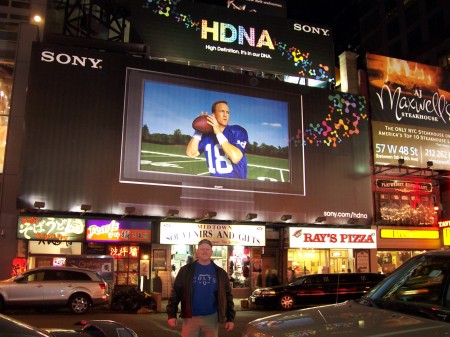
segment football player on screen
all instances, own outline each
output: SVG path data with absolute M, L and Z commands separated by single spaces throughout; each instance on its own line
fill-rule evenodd
M 211 109 L 212 115 L 206 114 L 206 127 L 210 126 L 210 132 L 204 132 L 208 130 L 203 124 L 203 128 L 196 128 L 196 121 L 192 124 L 196 130 L 187 146 L 186 151 L 187 156 L 191 158 L 197 157 L 204 152 L 208 169 L 211 176 L 220 177 L 247 179 L 247 159 L 245 153 L 245 149 L 248 142 L 248 135 L 246 130 L 242 127 L 238 125 L 228 125 L 229 121 L 230 113 L 227 101 L 218 101 L 213 104 Z

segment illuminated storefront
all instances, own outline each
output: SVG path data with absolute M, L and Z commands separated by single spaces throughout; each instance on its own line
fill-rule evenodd
M 442 243 L 444 247 L 448 248 L 449 245 L 450 247 L 450 220 L 439 221 L 439 228 L 441 229 L 442 237 Z
M 143 283 L 148 282 L 148 263 L 150 251 L 151 233 L 151 222 L 145 221 L 89 219 L 86 225 L 86 233 L 87 249 L 91 252 L 103 253 L 114 257 L 114 284 L 120 286 L 141 286 L 141 289 L 148 289 L 148 285 Z M 142 270 L 139 269 L 142 265 Z
M 233 295 L 236 297 L 245 297 L 250 294 L 252 286 L 262 274 L 262 268 L 261 249 L 266 245 L 265 234 L 265 226 L 255 225 L 202 224 L 194 223 L 182 223 L 162 222 L 160 230 L 160 244 L 165 245 L 170 245 L 170 265 L 172 282 L 181 267 L 195 259 L 195 252 L 199 241 L 205 238 L 210 240 L 213 244 L 213 253 L 212 258 L 214 262 L 228 272 L 233 289 Z
M 441 249 L 440 234 L 438 229 L 429 227 L 418 228 L 402 226 L 401 228 L 385 227 L 378 227 L 378 234 L 379 237 L 377 255 L 378 263 L 378 267 L 380 271 L 386 274 L 390 273 L 401 265 L 407 260 L 413 256 L 417 255 L 427 250 Z
M 72 255 L 78 255 L 82 254 L 82 248 L 85 237 L 85 220 L 80 218 L 50 217 L 29 215 L 31 216 L 18 216 L 17 237 L 19 241 L 19 247 L 23 247 L 18 255 L 27 259 L 28 268 L 51 266 L 64 266 L 66 263 L 66 257 Z
M 31 216 L 20 216 L 18 220 L 17 235 L 19 242 L 19 247 L 24 246 L 20 253 L 26 261 L 27 268 L 50 266 L 66 266 L 73 265 L 93 269 L 99 272 L 116 285 L 136 286 L 141 285 L 145 279 L 141 279 L 140 266 L 142 262 L 149 259 L 151 234 L 151 222 L 143 221 L 50 217 L 29 215 Z
M 360 229 L 348 228 L 346 229 L 334 228 L 290 227 L 288 231 L 288 239 L 289 245 L 287 259 L 287 273 L 286 277 L 288 281 L 292 279 L 306 274 L 323 273 L 370 272 L 370 250 L 376 249 L 377 243 L 376 231 L 371 229 Z

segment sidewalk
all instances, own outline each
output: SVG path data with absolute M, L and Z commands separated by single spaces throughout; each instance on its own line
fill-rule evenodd
M 239 311 L 250 310 L 250 307 L 247 298 L 234 298 L 234 307 L 236 311 Z M 161 302 L 161 310 L 160 308 L 159 312 L 165 312 L 165 310 L 167 303 L 167 299 L 162 299 Z

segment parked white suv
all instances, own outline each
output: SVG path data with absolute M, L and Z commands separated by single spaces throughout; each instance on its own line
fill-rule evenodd
M 95 271 L 88 269 L 72 267 L 42 267 L 29 270 L 22 274 L 0 282 L 0 310 L 11 307 L 68 307 L 74 314 L 82 314 L 89 310 L 90 307 L 108 303 L 109 296 L 108 289 L 108 285 L 104 279 Z

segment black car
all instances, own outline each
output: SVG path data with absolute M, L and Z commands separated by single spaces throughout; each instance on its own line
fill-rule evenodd
M 328 274 L 312 274 L 301 277 L 286 285 L 276 286 L 256 289 L 249 298 L 252 305 L 261 305 L 265 308 L 269 309 L 280 307 L 283 309 L 291 309 L 295 306 L 307 306 L 337 303 L 347 300 L 355 299 L 359 298 L 366 293 L 373 287 L 385 278 L 385 275 L 376 273 L 344 273 L 336 274 L 330 273 Z

